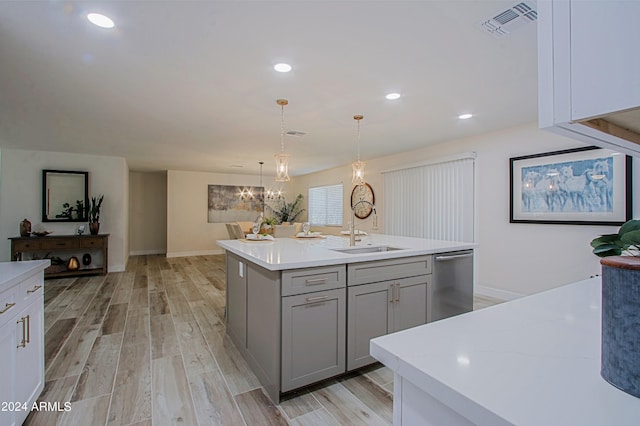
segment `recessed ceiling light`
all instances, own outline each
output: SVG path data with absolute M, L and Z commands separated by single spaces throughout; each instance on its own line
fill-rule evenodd
M 472 117 L 473 117 L 473 115 L 468 113 L 466 114 L 462 114 L 458 116 L 458 118 L 463 120 L 468 119 Z
M 110 18 L 104 15 L 97 13 L 89 13 L 86 18 L 93 24 L 102 28 L 112 28 L 115 26 L 114 21 Z
M 396 100 L 400 98 L 402 96 L 398 93 L 390 93 L 385 96 L 385 98 L 388 100 Z
M 292 66 L 288 64 L 284 63 L 279 63 L 275 65 L 274 64 L 274 69 L 279 72 L 286 73 L 284 72 L 288 72 L 292 70 Z

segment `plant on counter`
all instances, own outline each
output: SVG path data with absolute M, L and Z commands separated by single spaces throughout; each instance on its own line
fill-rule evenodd
M 273 208 L 275 218 L 276 218 L 279 224 L 282 224 L 283 222 L 287 222 L 291 223 L 295 221 L 297 217 L 306 210 L 301 208 L 301 204 L 303 199 L 303 195 L 299 194 L 293 202 L 287 203 L 285 199 L 280 200 L 278 205 Z
M 105 195 L 100 195 L 97 197 L 91 197 L 91 204 L 89 210 L 89 223 L 99 223 L 101 206 Z
M 620 227 L 618 233 L 614 234 L 606 234 L 592 240 L 591 245 L 593 248 L 593 253 L 600 257 L 617 256 L 623 255 L 640 257 L 640 220 L 629 220 Z
M 272 217 L 266 217 L 262 219 L 262 221 L 261 226 L 265 228 L 268 227 L 272 227 L 278 224 L 278 220 L 276 217 L 270 216 Z

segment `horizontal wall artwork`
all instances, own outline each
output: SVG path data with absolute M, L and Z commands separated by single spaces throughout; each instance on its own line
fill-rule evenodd
M 241 221 L 255 221 L 256 219 L 263 210 L 263 188 L 259 187 L 216 185 L 208 185 L 208 223 L 223 223 Z
M 600 225 L 620 225 L 632 217 L 631 158 L 613 151 L 594 147 L 581 148 L 510 158 L 511 191 L 510 198 L 510 223 L 530 223 Z

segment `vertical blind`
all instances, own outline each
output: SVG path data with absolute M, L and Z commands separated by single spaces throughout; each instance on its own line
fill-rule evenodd
M 398 170 L 383 172 L 384 206 L 384 225 L 385 233 L 399 235 L 435 239 L 472 242 L 474 238 L 474 173 L 475 161 L 473 156 L 465 158 L 424 165 Z
M 343 206 L 343 183 L 333 185 L 314 187 L 309 188 L 308 195 L 308 215 L 310 224 L 318 226 L 342 226 Z

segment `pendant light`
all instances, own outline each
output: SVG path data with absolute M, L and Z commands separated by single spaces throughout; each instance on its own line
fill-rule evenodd
M 288 104 L 288 100 L 284 99 L 278 99 L 277 104 L 281 106 L 281 154 L 275 154 L 274 156 L 276 163 L 276 174 L 275 181 L 280 182 L 289 181 L 290 179 L 288 172 L 288 165 L 289 155 L 285 153 L 284 134 L 285 136 L 284 125 L 284 106 Z
M 354 118 L 357 122 L 357 161 L 352 162 L 352 183 L 356 185 L 361 185 L 365 184 L 365 178 L 364 180 L 365 173 L 364 171 L 366 163 L 361 161 L 360 160 L 360 122 L 363 118 L 363 115 L 354 115 L 353 119 Z

